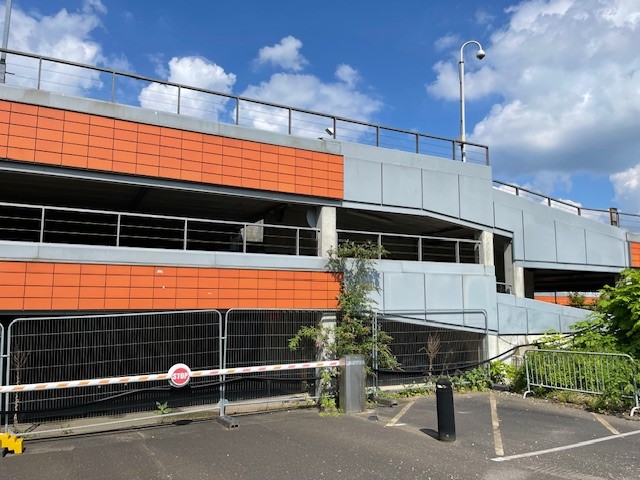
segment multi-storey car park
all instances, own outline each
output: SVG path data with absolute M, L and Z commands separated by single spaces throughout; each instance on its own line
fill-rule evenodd
M 3 327 L 5 381 L 10 384 L 159 372 L 178 360 L 192 362 L 191 367 L 275 363 L 297 358 L 285 345 L 301 324 L 332 319 L 340 284 L 327 269 L 327 252 L 344 240 L 371 241 L 384 246 L 389 254 L 377 262 L 381 291 L 375 298 L 379 321 L 391 335 L 405 376 L 423 377 L 427 367 L 441 371 L 469 366 L 551 329 L 567 331 L 586 311 L 543 301 L 562 292 L 593 292 L 614 281 L 622 268 L 640 265 L 640 238 L 621 226 L 619 212 L 582 209 L 494 181 L 488 146 L 465 144 L 467 162 L 460 161 L 460 142 L 296 109 L 9 50 L 7 83 L 0 86 L 0 317 Z M 285 393 L 282 378 L 246 380 L 243 389 Z M 158 110 L 139 108 L 134 90 L 146 86 L 157 87 Z M 71 91 L 64 78 L 70 75 L 89 79 L 101 88 Z M 425 341 L 437 335 L 440 349 L 427 359 Z M 85 393 L 63 396 L 72 406 L 86 401 Z M 49 407 L 68 407 L 51 393 Z M 22 412 L 38 397 L 23 397 Z M 109 392 L 91 390 L 92 401 Z M 297 376 L 295 389 L 307 385 Z M 390 371 L 379 376 L 393 382 Z

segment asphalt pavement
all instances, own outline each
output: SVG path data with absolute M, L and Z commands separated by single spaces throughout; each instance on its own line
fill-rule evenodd
M 394 407 L 379 407 L 361 414 L 320 417 L 314 408 L 237 416 L 238 428 L 227 429 L 213 420 L 185 422 L 173 425 L 116 432 L 25 441 L 25 452 L 21 455 L 10 454 L 0 460 L 0 478 L 4 480 L 21 479 L 191 479 L 343 479 L 576 479 L 640 479 L 640 422 L 621 417 L 599 415 L 563 405 L 501 393 L 455 394 L 456 441 L 444 442 L 437 440 L 436 397 L 432 396 L 411 399 Z

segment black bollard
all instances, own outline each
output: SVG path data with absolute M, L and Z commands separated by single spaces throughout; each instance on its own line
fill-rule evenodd
M 436 395 L 437 409 L 438 431 L 438 439 L 442 441 L 456 441 L 453 395 L 453 391 L 451 381 L 445 378 L 441 378 L 436 381 Z

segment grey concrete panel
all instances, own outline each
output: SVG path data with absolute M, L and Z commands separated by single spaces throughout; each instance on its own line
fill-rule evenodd
M 344 170 L 344 195 L 345 199 L 359 202 L 381 204 L 382 202 L 382 172 L 380 163 L 345 157 Z
M 460 202 L 460 218 L 475 222 L 483 225 L 494 226 L 493 207 L 493 198 L 492 183 L 490 178 L 476 177 L 461 175 L 459 178 Z
M 426 275 L 425 280 L 426 309 L 431 310 L 439 310 L 460 309 L 464 309 L 462 290 L 462 275 Z
M 463 303 L 465 309 L 482 309 L 487 310 L 491 306 L 496 306 L 495 277 L 487 276 L 473 276 L 465 275 L 463 278 Z
M 0 242 L 0 259 L 12 261 L 33 261 L 143 265 L 188 266 L 201 267 L 252 268 L 321 271 L 326 271 L 327 259 L 318 257 L 303 257 L 275 255 L 210 252 L 172 251 L 160 249 L 129 248 L 121 247 L 104 247 L 77 245 L 56 245 L 15 242 Z
M 526 309 L 509 304 L 502 303 L 498 303 L 498 321 L 499 327 L 498 329 L 500 334 L 519 334 L 527 332 L 527 320 Z
M 423 200 L 422 207 L 427 210 L 458 218 L 460 213 L 458 175 L 446 172 L 427 171 L 423 171 Z
M 589 311 L 575 308 L 551 304 L 544 302 L 502 294 L 497 294 L 499 331 L 500 334 L 543 334 L 551 329 L 563 332 L 568 332 L 574 323 L 584 319 L 589 315 Z
M 530 212 L 524 212 L 523 224 L 524 228 L 524 245 L 525 259 L 529 261 L 537 261 L 556 262 L 556 239 L 554 222 L 552 217 L 540 215 Z
M 586 253 L 585 232 L 584 228 L 577 227 L 563 222 L 557 221 L 556 226 L 557 256 L 557 261 L 561 263 L 567 263 L 586 264 Z
M 586 231 L 586 249 L 587 263 L 595 265 L 603 265 L 618 266 L 622 268 L 627 265 L 628 260 L 627 257 L 628 246 L 625 241 L 595 232 L 591 231 Z
M 421 170 L 417 168 L 386 164 L 382 164 L 382 198 L 384 204 L 401 206 L 413 208 L 422 208 L 422 189 Z
M 523 214 L 522 210 L 512 208 L 500 203 L 494 203 L 495 222 L 495 226 L 503 230 L 513 233 L 512 241 L 514 260 L 520 260 L 524 259 L 524 237 Z
M 387 310 L 425 310 L 424 285 L 424 275 L 420 274 L 396 273 L 383 273 L 384 281 L 383 302 L 382 309 Z
M 550 330 L 560 331 L 560 316 L 559 314 L 539 309 L 528 308 L 527 310 L 529 334 L 542 334 Z

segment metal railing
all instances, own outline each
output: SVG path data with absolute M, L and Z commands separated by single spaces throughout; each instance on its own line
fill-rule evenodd
M 640 232 L 640 215 L 628 213 L 620 212 L 615 208 L 603 209 L 598 209 L 586 208 L 566 201 L 555 199 L 545 195 L 519 186 L 496 180 L 493 181 L 494 188 L 534 202 L 584 217 L 596 221 L 636 232 Z
M 352 241 L 358 243 L 364 243 L 368 241 L 385 249 L 387 253 L 384 258 L 392 260 L 419 261 L 467 263 L 479 263 L 478 253 L 480 241 L 467 239 L 385 233 L 338 229 L 338 242 Z
M 527 390 L 524 394 L 524 398 L 532 392 L 532 387 L 536 387 L 571 391 L 595 395 L 601 395 L 614 392 L 622 397 L 631 399 L 634 405 L 630 413 L 631 417 L 640 406 L 636 381 L 637 367 L 635 360 L 627 354 L 620 354 L 554 350 L 526 350 L 524 357 L 527 381 Z
M 0 240 L 48 243 L 82 244 L 121 247 L 134 247 L 214 251 L 232 251 L 242 253 L 259 253 L 306 256 L 317 256 L 319 230 L 314 228 L 238 222 L 110 211 L 7 203 L 0 202 Z
M 114 70 L 20 51 L 0 49 L 7 54 L 7 84 L 56 92 L 127 105 L 141 106 L 157 110 L 243 126 L 314 138 L 327 137 L 326 129 L 330 129 L 329 138 L 441 157 L 460 160 L 463 142 L 457 140 L 389 127 L 358 120 L 272 103 Z M 467 162 L 489 165 L 489 152 L 487 146 L 464 141 Z

